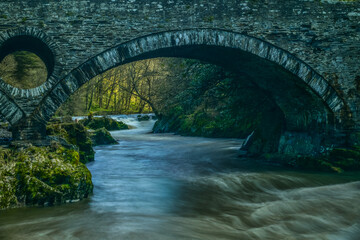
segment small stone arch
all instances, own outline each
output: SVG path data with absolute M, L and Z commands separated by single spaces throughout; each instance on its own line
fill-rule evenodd
M 23 28 L 11 29 L 0 33 L 0 61 L 10 53 L 23 50 L 32 52 L 38 55 L 46 65 L 48 71 L 48 75 L 47 79 L 44 83 L 37 87 L 29 89 L 25 89 L 17 88 L 6 83 L 0 78 L 0 89 L 9 96 L 15 99 L 32 98 L 37 98 L 43 95 L 52 88 L 52 86 L 58 82 L 62 69 L 61 61 L 62 57 L 61 52 L 55 42 L 41 30 L 33 27 L 25 27 Z
M 46 122 L 69 97 L 84 84 L 94 77 L 114 67 L 134 61 L 154 57 L 150 54 L 157 51 L 176 49 L 197 46 L 202 46 L 219 47 L 239 50 L 256 56 L 276 64 L 301 79 L 312 91 L 318 95 L 334 115 L 338 122 L 341 122 L 341 113 L 346 109 L 346 105 L 337 93 L 325 79 L 307 64 L 290 53 L 269 43 L 257 38 L 234 32 L 215 29 L 192 29 L 190 30 L 170 31 L 153 34 L 135 39 L 125 43 L 120 44 L 93 57 L 74 69 L 66 76 L 58 82 L 43 100 L 36 113 L 35 118 L 40 119 Z

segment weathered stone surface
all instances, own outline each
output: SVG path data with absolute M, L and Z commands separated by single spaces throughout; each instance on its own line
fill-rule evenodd
M 13 124 L 19 121 L 25 115 L 24 113 L 14 101 L 5 94 L 0 91 L 0 112 L 3 117 L 11 124 Z
M 0 90 L 9 103 L 0 107 L 1 112 L 9 122 L 15 124 L 23 117 L 45 123 L 61 104 L 75 91 L 91 78 L 113 67 L 139 59 L 162 56 L 189 57 L 216 62 L 216 57 L 204 54 L 196 55 L 197 48 L 205 46 L 221 49 L 237 49 L 241 53 L 248 53 L 264 60 L 261 64 L 269 61 L 301 79 L 310 90 L 321 98 L 335 118 L 336 128 L 360 129 L 360 97 L 356 89 L 356 80 L 360 75 L 359 61 L 360 51 L 360 1 L 336 2 L 309 0 L 270 1 L 264 0 L 259 1 L 245 0 L 240 2 L 235 0 L 225 1 L 175 1 L 159 0 L 150 2 L 145 0 L 122 1 L 96 0 L 69 1 L 39 0 L 35 1 L 15 0 L 0 1 L 0 46 L 17 36 L 29 36 L 40 40 L 46 45 L 45 50 L 51 54 L 40 54 L 51 73 L 48 81 L 38 88 L 26 90 L 9 87 L 0 80 Z M 322 116 L 312 116 L 315 120 L 326 119 Z M 258 71 L 254 66 L 251 75 Z M 48 58 L 52 54 L 54 59 Z

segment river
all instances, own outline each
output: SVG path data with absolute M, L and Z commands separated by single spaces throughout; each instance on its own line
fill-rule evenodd
M 113 136 L 120 141 L 118 145 L 96 147 L 95 161 L 87 165 L 93 175 L 94 193 L 89 199 L 75 203 L 52 207 L 12 209 L 0 212 L 0 239 L 34 239 L 38 240 L 47 239 L 127 239 L 132 240 L 193 239 L 206 240 L 235 239 L 239 240 L 256 239 L 305 239 L 356 240 L 360 239 L 360 173 L 330 174 L 293 171 L 251 160 L 237 158 L 237 150 L 241 144 L 241 139 L 215 139 L 195 137 L 184 137 L 171 134 L 149 134 L 154 121 L 137 122 L 134 118 L 129 117 L 125 119 L 120 116 L 114 116 L 136 127 L 135 129 L 112 132 Z

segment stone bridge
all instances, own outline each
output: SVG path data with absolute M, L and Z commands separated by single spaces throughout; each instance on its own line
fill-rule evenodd
M 321 144 L 353 144 L 360 127 L 360 1 L 310 0 L 155 0 L 61 0 L 1 0 L 0 5 L 0 61 L 13 51 L 24 50 L 36 53 L 44 62 L 48 71 L 48 80 L 34 89 L 21 89 L 11 86 L 0 79 L 0 114 L 11 123 L 14 140 L 31 140 L 42 139 L 46 136 L 45 125 L 61 105 L 80 87 L 95 76 L 116 66 L 138 60 L 159 57 L 179 57 L 199 59 L 226 67 L 268 92 L 283 112 L 286 120 L 282 141 L 290 144 L 295 135 L 300 141 L 317 141 Z

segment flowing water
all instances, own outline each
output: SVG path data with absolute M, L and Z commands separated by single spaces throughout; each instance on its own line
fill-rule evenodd
M 360 239 L 360 173 L 344 174 L 340 175 L 290 171 L 279 167 L 266 166 L 262 163 L 237 158 L 236 153 L 242 141 L 235 139 L 211 139 L 191 137 L 183 137 L 170 134 L 148 134 L 154 121 L 138 122 L 133 118 L 129 117 L 123 121 L 135 125 L 136 129 L 112 132 L 119 141 L 119 145 L 96 147 L 95 161 L 87 165 L 93 175 L 94 193 L 90 199 L 75 203 L 55 207 L 15 209 L 0 212 L 0 239 L 101 239 L 155 239 L 199 239 L 203 240 L 220 239 L 305 239 L 356 240 Z M 124 118 L 124 116 L 115 116 L 115 118 Z

